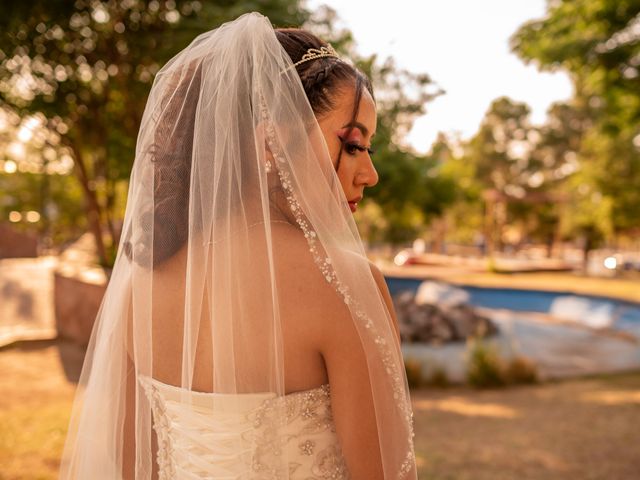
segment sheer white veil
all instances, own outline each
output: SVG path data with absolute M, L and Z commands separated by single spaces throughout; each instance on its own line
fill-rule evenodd
M 366 356 L 385 479 L 415 477 L 411 407 L 401 353 L 383 297 L 377 286 L 325 142 L 291 59 L 281 46 L 268 19 L 253 12 L 199 36 L 160 70 L 153 84 L 140 127 L 129 189 L 122 237 L 110 281 L 93 330 L 75 400 L 61 470 L 61 479 L 154 478 L 155 448 L 151 410 L 140 379 L 152 377 L 184 389 L 232 394 L 274 392 L 278 398 L 285 395 L 281 307 L 286 300 L 279 294 L 274 222 L 290 222 L 308 242 L 306 250 L 335 292 L 346 303 Z M 277 441 L 288 412 L 276 409 L 273 415 L 271 436 Z M 282 478 L 288 478 L 286 451 L 268 467 Z M 277 478 L 263 472 L 246 478 Z

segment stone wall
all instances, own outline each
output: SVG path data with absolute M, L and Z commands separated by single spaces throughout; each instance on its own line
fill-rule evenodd
M 0 222 L 0 259 L 4 258 L 37 257 L 37 248 L 38 240 L 36 235 L 26 233 L 17 231 L 9 224 Z
M 79 273 L 72 271 L 59 270 L 54 273 L 54 296 L 56 327 L 60 336 L 72 340 L 79 345 L 86 346 L 89 341 L 94 322 L 106 289 L 106 278 L 100 278 L 100 274 L 92 276 L 95 278 L 87 278 L 86 272 Z

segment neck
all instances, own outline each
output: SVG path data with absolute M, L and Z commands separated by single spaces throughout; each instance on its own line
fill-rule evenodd
M 285 195 L 280 187 L 275 187 L 269 192 L 270 208 L 270 217 L 271 221 L 284 221 L 297 227 L 297 222 L 293 213 L 292 213 Z

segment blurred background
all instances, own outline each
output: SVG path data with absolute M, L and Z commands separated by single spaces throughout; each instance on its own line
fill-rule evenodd
M 360 204 L 355 217 L 371 258 L 383 271 L 397 308 L 416 417 L 416 443 L 421 479 L 552 478 L 633 479 L 640 473 L 640 237 L 640 0 L 474 0 L 377 2 L 324 0 L 149 0 L 4 0 L 0 8 L 0 392 L 0 479 L 55 478 L 74 391 L 88 338 L 117 252 L 139 122 L 154 76 L 161 66 L 199 34 L 248 11 L 261 11 L 277 26 L 304 26 L 329 42 L 373 78 L 378 109 L 374 162 L 381 179 Z

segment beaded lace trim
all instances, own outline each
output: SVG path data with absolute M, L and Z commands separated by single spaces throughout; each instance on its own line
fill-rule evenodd
M 366 329 L 371 333 L 378 348 L 385 368 L 393 383 L 393 396 L 395 400 L 401 400 L 405 393 L 404 383 L 396 368 L 390 348 L 384 338 L 377 332 L 374 324 L 370 317 L 360 308 L 357 300 L 351 296 L 348 287 L 339 280 L 335 271 L 331 264 L 331 258 L 321 254 L 317 244 L 317 234 L 310 226 L 296 197 L 291 181 L 291 175 L 289 166 L 276 140 L 276 133 L 266 108 L 262 102 L 261 107 L 261 115 L 266 125 L 266 133 L 267 141 L 276 163 L 275 167 L 269 162 L 265 168 L 268 173 L 276 169 L 290 208 L 307 241 L 314 260 L 328 283 L 332 284 L 343 300 L 363 323 Z M 414 435 L 413 428 L 413 414 L 409 403 L 405 401 L 395 403 L 401 411 L 407 423 L 409 431 L 408 443 L 412 444 Z M 410 471 L 415 461 L 413 450 L 409 449 L 399 471 L 400 478 Z

